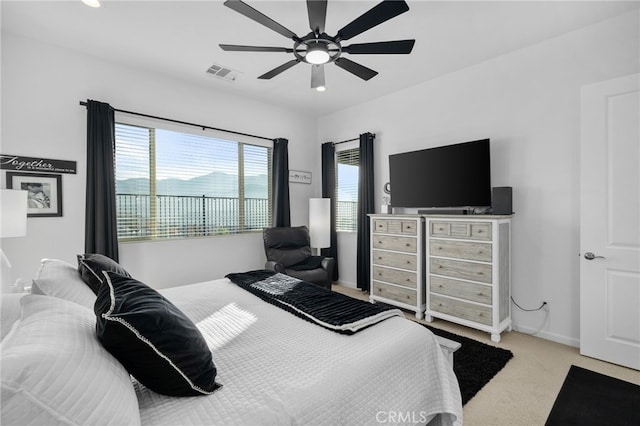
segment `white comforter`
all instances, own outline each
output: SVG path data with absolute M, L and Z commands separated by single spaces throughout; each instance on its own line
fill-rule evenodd
M 225 279 L 166 289 L 161 292 L 196 323 L 211 347 L 222 388 L 210 396 L 175 398 L 159 395 L 136 383 L 142 423 L 149 425 L 317 425 L 425 424 L 433 419 L 432 424 L 462 424 L 462 410 L 459 388 L 451 367 L 445 359 L 433 335 L 426 328 L 400 317 L 389 319 L 353 335 L 342 335 L 322 328 L 266 303 Z

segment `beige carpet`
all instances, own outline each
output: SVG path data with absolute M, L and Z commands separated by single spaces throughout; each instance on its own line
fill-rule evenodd
M 503 333 L 501 342 L 497 344 L 491 341 L 489 334 L 440 320 L 434 320 L 430 325 L 492 345 L 511 350 L 515 357 L 472 399 L 464 407 L 464 425 L 469 426 L 535 426 L 544 424 L 569 369 L 572 364 L 640 385 L 640 372 L 579 355 L 579 349 L 513 331 L 509 333 Z M 333 290 L 358 298 L 368 300 L 368 294 L 345 286 L 334 285 Z M 416 320 L 413 313 L 407 311 L 406 318 Z

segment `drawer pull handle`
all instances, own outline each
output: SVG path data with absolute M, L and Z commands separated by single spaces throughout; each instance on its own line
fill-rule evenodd
M 409 282 L 412 280 L 410 278 L 405 278 L 407 279 L 404 281 Z
M 439 287 L 437 288 L 443 288 L 443 285 L 441 284 L 437 286 Z
M 411 264 L 411 261 L 407 260 L 406 262 L 407 264 Z
M 444 267 L 442 265 L 438 265 L 438 269 L 442 269 Z
M 378 244 L 383 244 L 382 241 L 378 241 Z
M 481 229 L 477 231 L 478 233 L 479 234 L 483 232 Z
M 476 274 L 480 275 L 483 275 L 483 272 L 479 272 Z
M 378 260 L 382 260 L 382 257 L 380 256 L 378 256 Z
M 485 295 L 481 292 L 477 293 L 478 296 L 483 296 Z

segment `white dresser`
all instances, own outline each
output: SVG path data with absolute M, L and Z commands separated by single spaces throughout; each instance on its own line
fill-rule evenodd
M 461 216 L 445 215 L 439 216 L 425 215 L 426 254 L 426 320 L 431 321 L 434 317 L 461 324 L 491 333 L 491 339 L 496 342 L 500 342 L 500 333 L 505 330 L 511 331 L 510 289 L 511 270 L 510 261 L 510 248 L 511 216 Z
M 426 299 L 424 282 L 425 274 L 424 238 L 423 217 L 419 215 L 389 215 L 377 214 L 370 215 L 371 227 L 371 269 L 370 298 L 372 302 L 378 301 L 397 306 L 404 309 L 414 311 L 417 318 L 422 320 L 426 305 Z

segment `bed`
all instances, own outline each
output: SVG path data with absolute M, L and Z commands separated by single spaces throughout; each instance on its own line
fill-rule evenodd
M 306 320 L 263 300 L 225 278 L 161 290 L 161 294 L 183 312 L 198 328 L 211 352 L 217 371 L 216 381 L 222 386 L 209 395 L 186 397 L 165 396 L 152 391 L 131 376 L 95 337 L 95 317 L 92 308 L 96 295 L 79 281 L 76 267 L 64 262 L 45 260 L 34 280 L 34 295 L 2 297 L 2 424 L 128 424 L 161 425 L 322 425 L 419 424 L 462 425 L 462 408 L 457 380 L 434 335 L 425 328 L 400 316 L 392 316 L 352 334 L 339 333 Z M 84 359 L 100 356 L 100 362 Z

